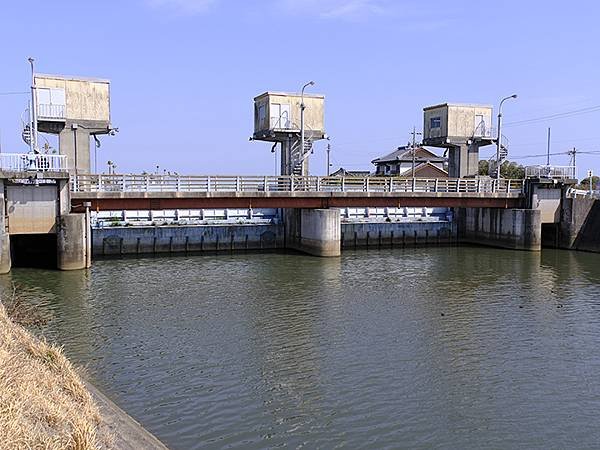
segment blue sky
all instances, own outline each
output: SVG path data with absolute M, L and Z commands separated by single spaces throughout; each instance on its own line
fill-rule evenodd
M 216 174 L 273 174 L 276 166 L 268 143 L 248 142 L 253 126 L 252 97 L 267 90 L 297 90 L 304 82 L 315 79 L 314 91 L 326 95 L 326 128 L 331 137 L 333 168 L 371 168 L 370 160 L 406 143 L 413 125 L 422 128 L 422 107 L 444 101 L 495 104 L 502 97 L 517 92 L 520 98 L 504 105 L 505 133 L 511 142 L 510 158 L 545 154 L 547 127 L 552 126 L 552 152 L 563 152 L 574 146 L 583 151 L 600 151 L 600 107 L 600 76 L 600 5 L 592 1 L 499 1 L 281 0 L 131 0 L 81 1 L 32 1 L 33 13 L 27 17 L 23 3 L 5 0 L 0 8 L 0 93 L 27 90 L 29 81 L 28 55 L 36 58 L 38 72 L 102 77 L 111 79 L 113 124 L 121 130 L 116 137 L 105 137 L 97 159 L 116 161 L 119 172 L 139 172 L 156 166 L 181 173 Z M 27 95 L 0 95 L 0 125 L 2 152 L 26 151 L 20 137 L 20 115 L 26 104 Z M 314 174 L 325 173 L 325 142 L 318 143 L 311 165 Z M 580 177 L 591 167 L 600 174 L 600 154 L 578 157 Z M 593 112 L 511 126 L 510 122 L 587 109 Z M 545 158 L 517 159 L 524 164 L 544 163 Z M 567 155 L 552 157 L 553 164 L 568 164 Z M 486 147 L 482 155 L 492 154 L 494 147 Z

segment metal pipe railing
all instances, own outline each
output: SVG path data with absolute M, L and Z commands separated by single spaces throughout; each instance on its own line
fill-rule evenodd
M 194 176 L 121 174 L 99 175 L 81 174 L 71 176 L 71 189 L 75 192 L 372 192 L 441 193 L 487 193 L 522 194 L 524 180 L 468 179 L 458 179 L 440 178 L 434 179 L 378 177 L 286 176 Z
M 576 166 L 559 166 L 539 165 L 537 166 L 529 166 L 525 167 L 525 174 L 526 178 L 541 178 L 564 179 L 576 179 Z
M 25 172 L 30 171 L 53 171 L 60 172 L 67 171 L 67 159 L 66 155 L 54 155 L 30 153 L 23 154 L 13 153 L 0 153 L 0 170 Z

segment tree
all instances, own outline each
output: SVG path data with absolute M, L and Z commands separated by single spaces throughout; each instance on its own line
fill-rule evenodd
M 587 178 L 584 178 L 580 181 L 579 186 L 582 189 L 589 190 L 590 186 L 589 185 L 590 180 L 589 177 L 585 177 Z M 592 189 L 596 190 L 600 188 L 600 177 L 596 176 L 592 176 Z
M 484 160 L 480 160 L 479 162 L 478 169 L 478 174 L 481 175 L 488 175 L 489 173 L 489 161 Z
M 525 171 L 524 167 L 514 162 L 504 161 L 501 166 L 501 177 L 508 179 L 525 179 Z M 489 161 L 481 160 L 479 162 L 478 171 L 479 175 L 489 175 L 489 171 L 490 165 Z
M 525 179 L 525 170 L 523 166 L 515 162 L 505 161 L 501 167 L 501 177 L 508 179 Z

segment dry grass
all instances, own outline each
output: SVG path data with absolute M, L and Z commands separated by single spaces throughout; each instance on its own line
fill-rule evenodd
M 0 303 L 0 449 L 72 449 L 81 450 L 106 448 L 107 444 L 100 439 L 98 429 L 101 422 L 101 416 L 91 396 L 73 367 L 63 354 L 62 349 L 37 339 L 10 318 L 7 309 Z M 16 319 L 25 323 L 32 319 L 34 323 L 37 319 L 21 307 L 13 305 Z

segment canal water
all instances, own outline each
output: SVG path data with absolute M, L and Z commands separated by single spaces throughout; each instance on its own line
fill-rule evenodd
M 72 272 L 20 269 L 0 278 L 4 290 L 15 284 L 28 301 L 35 302 L 53 319 L 40 331 L 49 339 L 64 344 L 68 357 L 87 368 L 90 378 L 120 405 L 173 449 L 204 448 L 540 448 L 600 448 L 600 255 L 546 250 L 540 254 L 481 248 L 453 247 L 417 249 L 345 252 L 341 258 L 323 259 L 293 254 L 259 254 L 112 260 L 96 261 L 91 271 Z

